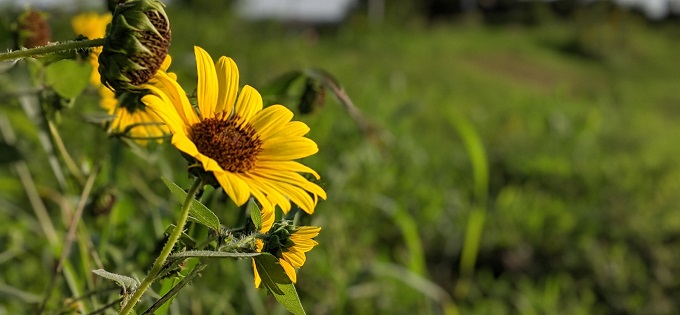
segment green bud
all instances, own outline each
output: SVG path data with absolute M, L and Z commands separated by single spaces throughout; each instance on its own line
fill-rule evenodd
M 107 30 L 102 52 L 99 56 L 99 71 L 103 84 L 116 91 L 131 90 L 138 90 L 138 86 L 150 80 L 161 66 L 167 54 L 171 39 L 171 31 L 168 17 L 165 13 L 163 4 L 157 0 L 132 0 L 116 6 L 112 21 Z

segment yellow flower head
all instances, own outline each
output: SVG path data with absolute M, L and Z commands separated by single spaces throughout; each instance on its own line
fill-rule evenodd
M 306 253 L 318 244 L 313 238 L 317 236 L 322 228 L 309 226 L 297 227 L 292 226 L 285 223 L 277 224 L 276 228 L 272 231 L 274 216 L 274 211 L 266 211 L 263 207 L 262 216 L 262 228 L 260 232 L 264 234 L 268 233 L 276 236 L 270 238 L 264 237 L 270 241 L 264 241 L 260 239 L 256 239 L 256 252 L 267 252 L 278 258 L 280 264 L 293 283 L 297 280 L 295 269 L 303 266 L 306 261 Z M 262 281 L 253 260 L 254 279 L 255 287 L 259 287 Z
M 109 13 L 102 14 L 92 13 L 83 13 L 74 17 L 71 21 L 72 27 L 75 33 L 79 34 L 91 39 L 104 38 L 106 31 L 106 26 L 112 21 L 112 15 Z M 92 48 L 92 53 L 90 54 L 89 61 L 93 68 L 90 79 L 91 85 L 99 87 L 101 84 L 100 76 L 98 70 L 99 65 L 98 58 L 102 50 L 102 46 Z
M 219 184 L 237 205 L 243 205 L 252 194 L 266 209 L 273 209 L 273 205 L 279 205 L 285 213 L 291 209 L 291 200 L 307 213 L 312 213 L 319 197 L 326 199 L 325 191 L 298 173 L 310 173 L 318 179 L 319 175 L 312 169 L 293 160 L 312 155 L 318 151 L 317 144 L 303 136 L 310 130 L 303 122 L 291 121 L 293 113 L 282 105 L 273 105 L 264 109 L 261 95 L 252 87 L 246 86 L 238 93 L 239 75 L 237 67 L 232 59 L 222 56 L 215 65 L 209 54 L 199 47 L 195 47 L 198 77 L 197 98 L 198 113 L 189 101 L 184 90 L 175 81 L 159 72 L 158 83 L 146 86 L 152 93 L 142 99 L 145 104 L 156 112 L 166 124 L 172 133 L 172 144 L 195 161 L 193 166 L 213 175 Z

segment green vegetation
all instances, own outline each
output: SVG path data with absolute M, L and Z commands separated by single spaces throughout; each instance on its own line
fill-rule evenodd
M 226 11 L 168 6 L 167 10 L 173 28 L 172 67 L 187 90 L 195 84 L 192 45 L 200 45 L 214 56 L 229 55 L 238 63 L 242 82 L 263 89 L 269 81 L 288 71 L 314 66 L 330 72 L 342 85 L 355 104 L 378 129 L 379 138 L 366 136 L 329 92 L 326 104 L 309 115 L 295 115 L 311 127 L 310 138 L 319 143 L 320 153 L 304 161 L 320 173 L 329 200 L 320 202 L 313 216 L 301 218 L 323 228 L 298 277 L 297 290 L 309 314 L 668 314 L 680 308 L 680 159 L 680 62 L 677 24 L 649 26 L 629 16 L 614 26 L 605 18 L 600 24 L 557 21 L 530 27 L 511 25 L 488 27 L 471 20 L 427 27 L 417 21 L 374 25 L 356 16 L 345 25 L 318 33 L 266 23 L 257 25 L 239 20 Z M 88 205 L 77 238 L 91 242 L 99 260 L 111 272 L 143 277 L 160 247 L 162 234 L 176 216 L 177 205 L 160 178 L 165 175 L 186 188 L 189 183 L 181 156 L 169 145 L 156 145 L 146 149 L 132 148 L 108 136 L 98 126 L 84 123 L 83 114 L 99 112 L 96 92 L 92 91 L 59 113 L 61 135 L 69 152 L 86 167 L 101 166 L 94 196 L 116 196 L 114 207 Z M 6 162 L 0 171 L 0 227 L 0 314 L 19 314 L 38 309 L 56 264 L 54 253 L 35 216 L 18 175 Z M 253 287 L 251 260 L 210 264 L 175 300 L 174 314 L 285 313 L 272 297 Z M 68 225 L 59 204 L 78 195 L 62 195 L 39 141 L 34 122 L 24 114 L 19 103 L 3 87 L 0 112 L 10 120 L 18 139 L 17 143 L 60 237 L 65 236 Z M 84 247 L 73 247 L 70 268 L 84 280 L 106 289 L 110 285 L 87 275 L 100 264 Z M 241 214 L 217 192 L 208 191 L 204 197 L 223 223 L 235 223 Z M 63 277 L 58 278 L 47 309 L 58 310 L 73 294 Z M 67 14 L 53 13 L 54 39 L 72 39 Z M 461 278 L 461 254 L 470 245 L 474 269 Z M 89 296 L 103 304 L 117 298 L 117 287 Z M 474 246 L 469 224 L 479 229 L 478 251 Z M 6 76 L 0 76 L 0 86 L 14 86 Z M 188 233 L 206 233 L 190 224 Z M 295 109 L 295 97 L 283 103 Z M 4 33 L 2 47 L 11 47 Z

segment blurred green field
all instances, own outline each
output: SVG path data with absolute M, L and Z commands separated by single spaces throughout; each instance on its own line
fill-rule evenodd
M 341 26 L 315 32 L 303 26 L 245 22 L 227 11 L 177 5 L 166 8 L 173 27 L 172 66 L 184 88 L 191 91 L 196 81 L 192 45 L 199 45 L 216 57 L 227 54 L 238 63 L 242 83 L 261 88 L 286 71 L 318 66 L 334 75 L 366 118 L 373 122 L 383 144 L 364 134 L 329 92 L 326 104 L 311 115 L 295 115 L 311 127 L 310 138 L 318 142 L 320 153 L 303 161 L 322 174 L 321 184 L 329 195 L 306 220 L 323 228 L 316 247 L 299 273 L 297 288 L 308 314 L 672 314 L 680 308 L 680 148 L 680 57 L 679 24 L 650 25 L 632 16 L 596 20 L 548 21 L 532 27 L 519 25 L 485 26 L 473 17 L 458 22 L 430 25 L 416 18 L 403 22 L 389 16 L 385 23 L 377 26 L 358 13 Z M 112 190 L 118 199 L 109 214 L 86 213 L 82 233 L 93 245 L 107 270 L 142 277 L 154 257 L 164 229 L 174 220 L 177 206 L 160 179 L 162 175 L 188 187 L 184 161 L 168 143 L 139 151 L 110 138 L 97 126 L 84 123 L 81 115 L 98 111 L 94 91 L 60 114 L 65 146 L 81 164 L 102 166 L 94 191 Z M 5 164 L 0 169 L 0 226 L 0 314 L 30 313 L 40 301 L 56 264 L 15 173 Z M 286 313 L 270 296 L 253 288 L 250 260 L 214 262 L 181 293 L 173 306 L 175 314 Z M 77 195 L 61 196 L 31 123 L 13 98 L 4 96 L 0 111 L 9 117 L 19 137 L 19 145 L 61 236 L 66 230 L 59 208 L 60 198 L 74 199 Z M 67 13 L 54 12 L 51 16 L 55 39 L 72 39 Z M 211 205 L 223 222 L 237 222 L 237 208 L 214 197 Z M 77 273 L 88 274 L 97 262 L 83 258 L 83 248 L 76 248 L 71 260 Z M 48 305 L 55 311 L 71 294 L 62 278 Z M 474 272 L 461 277 L 461 255 L 466 246 L 471 255 Z M 3 47 L 11 47 L 7 34 L 9 13 L 4 15 Z M 116 297 L 116 290 L 96 295 L 103 303 Z M 478 251 L 473 245 L 474 226 L 481 232 Z M 0 83 L 11 86 L 11 80 L 2 75 Z M 297 105 L 294 98 L 283 104 L 293 108 Z

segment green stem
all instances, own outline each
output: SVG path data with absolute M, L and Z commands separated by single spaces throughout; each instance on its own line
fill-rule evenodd
M 163 248 L 160 255 L 156 259 L 151 269 L 128 302 L 121 310 L 119 315 L 125 315 L 129 314 L 135 305 L 157 277 L 162 270 L 164 265 L 174 246 L 180 237 L 186 223 L 191 205 L 195 196 L 202 184 L 202 180 L 197 178 L 188 192 L 184 202 L 183 202 L 179 218 L 176 225 Z
M 81 49 L 100 46 L 104 45 L 104 38 L 100 38 L 98 39 L 71 41 L 67 41 L 29 49 L 22 49 L 0 54 L 0 62 L 10 60 L 20 59 L 59 52 L 74 49 Z

